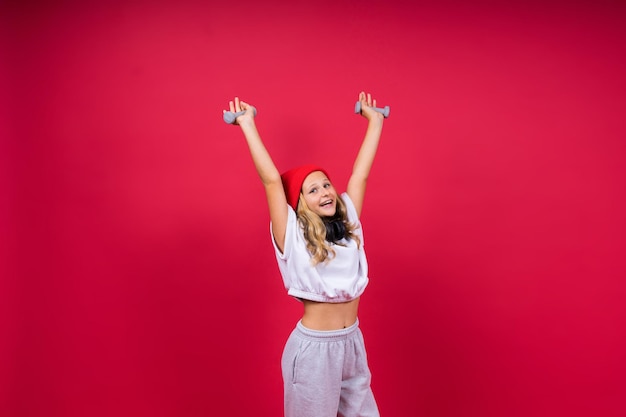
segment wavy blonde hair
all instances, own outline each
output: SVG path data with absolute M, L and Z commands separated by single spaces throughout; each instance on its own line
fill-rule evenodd
M 328 262 L 334 257 L 336 253 L 326 239 L 326 227 L 321 217 L 310 209 L 306 203 L 304 196 L 300 193 L 297 209 L 297 217 L 303 229 L 303 233 L 306 241 L 306 246 L 312 257 L 312 262 L 314 266 L 320 263 L 324 263 Z M 357 248 L 360 248 L 360 239 L 355 232 L 358 226 L 348 221 L 347 209 L 345 204 L 339 195 L 337 201 L 337 212 L 346 229 L 346 239 L 353 240 L 357 243 Z M 342 246 L 346 246 L 339 243 L 334 243 Z

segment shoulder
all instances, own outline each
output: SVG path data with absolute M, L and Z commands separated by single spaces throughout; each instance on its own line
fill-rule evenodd
M 350 221 L 358 221 L 358 215 L 355 207 L 354 204 L 346 191 L 340 195 L 340 196 L 346 207 L 348 213 L 348 217 Z

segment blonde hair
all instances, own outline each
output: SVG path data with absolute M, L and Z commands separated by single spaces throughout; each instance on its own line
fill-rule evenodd
M 306 203 L 304 196 L 300 193 L 297 209 L 297 217 L 302 227 L 307 249 L 311 255 L 311 260 L 314 266 L 320 263 L 324 263 L 328 262 L 334 257 L 336 253 L 326 240 L 326 227 L 321 217 L 310 209 Z M 346 239 L 356 241 L 358 249 L 360 246 L 360 240 L 354 231 L 359 227 L 348 221 L 347 208 L 340 196 L 337 197 L 337 212 L 346 229 Z M 343 246 L 341 243 L 334 243 Z

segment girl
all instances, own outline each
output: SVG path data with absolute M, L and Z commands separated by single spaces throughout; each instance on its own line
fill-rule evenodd
M 253 162 L 265 188 L 271 220 L 270 228 L 278 264 L 288 293 L 303 302 L 304 314 L 287 341 L 282 359 L 285 417 L 371 417 L 380 415 L 370 386 L 370 376 L 362 334 L 358 326 L 358 309 L 359 299 L 368 283 L 368 269 L 359 217 L 362 209 L 367 179 L 378 147 L 383 125 L 383 115 L 373 109 L 376 105 L 370 94 L 360 92 L 361 113 L 368 121 L 368 128 L 353 167 L 346 191 L 339 196 L 325 169 L 314 165 L 305 165 L 286 172 L 281 176 L 264 145 L 255 126 L 253 106 L 236 98 L 228 103 L 230 112 L 245 112 L 234 121 L 240 126 L 249 147 Z

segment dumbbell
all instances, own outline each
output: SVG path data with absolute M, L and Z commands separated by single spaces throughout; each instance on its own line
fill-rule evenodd
M 226 123 L 231 124 L 235 123 L 236 118 L 244 114 L 246 112 L 244 111 L 235 112 L 227 111 L 223 114 L 223 118 Z M 256 108 L 253 109 L 254 114 L 255 118 L 257 113 Z
M 373 110 L 382 114 L 386 118 L 388 117 L 390 112 L 390 108 L 389 106 L 385 106 L 384 108 L 373 107 Z M 361 102 L 357 100 L 355 107 L 355 113 L 360 115 L 361 111 Z

